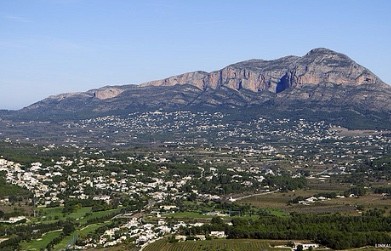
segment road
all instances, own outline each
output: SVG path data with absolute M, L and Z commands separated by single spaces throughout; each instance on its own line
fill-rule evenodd
M 265 192 L 254 194 L 239 197 L 235 198 L 232 198 L 233 201 L 236 201 L 252 197 L 256 196 L 269 194 L 277 192 L 279 190 L 276 190 L 272 191 Z

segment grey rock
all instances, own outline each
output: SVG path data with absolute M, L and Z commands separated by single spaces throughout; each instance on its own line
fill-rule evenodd
M 167 109 L 212 108 L 218 109 L 224 107 L 241 109 L 245 107 L 258 106 L 262 109 L 271 108 L 288 110 L 306 108 L 331 111 L 345 109 L 384 112 L 390 117 L 391 107 L 391 87 L 383 82 L 374 74 L 345 55 L 328 49 L 319 48 L 312 50 L 302 57 L 294 56 L 289 56 L 274 60 L 259 60 L 255 59 L 232 64 L 220 70 L 211 72 L 196 71 L 137 85 L 109 86 L 81 93 L 63 94 L 49 97 L 19 111 L 17 116 L 42 117 L 59 117 L 65 114 L 72 114 L 72 116 L 85 115 L 124 113 L 145 110 Z

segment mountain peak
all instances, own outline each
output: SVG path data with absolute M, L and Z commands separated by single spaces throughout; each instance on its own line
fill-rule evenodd
M 287 89 L 303 86 L 330 83 L 340 85 L 356 85 L 382 83 L 375 75 L 365 68 L 361 66 L 345 55 L 326 48 L 314 48 L 302 57 L 294 56 L 288 56 L 273 60 L 267 60 L 253 59 L 232 64 L 220 70 L 209 73 L 203 72 L 196 72 L 183 74 L 165 79 L 142 84 L 141 86 L 164 86 L 183 85 L 187 84 L 192 85 L 202 90 L 226 87 L 235 90 L 245 89 L 255 92 L 261 92 L 268 91 L 272 93 L 279 93 Z
M 291 85 L 296 85 L 300 86 L 310 84 L 330 83 L 340 85 L 362 85 L 369 84 L 384 85 L 384 83 L 375 75 L 367 69 L 360 65 L 344 54 L 325 48 L 317 48 L 311 50 L 297 61 L 294 67 L 296 77 L 292 80 L 296 82 Z
M 341 53 L 337 53 L 337 52 L 327 48 L 319 47 L 320 48 L 315 48 L 309 51 L 307 54 L 339 54 Z
M 325 48 L 316 48 L 311 50 L 301 58 L 302 63 L 307 64 L 312 61 L 313 61 L 318 64 L 338 63 L 336 62 L 338 61 L 345 65 L 350 65 L 355 64 L 357 65 L 353 60 L 344 54 Z
M 73 112 L 82 109 L 85 115 L 91 112 L 125 112 L 149 109 L 178 109 L 192 107 L 218 107 L 222 106 L 234 108 L 258 105 L 270 105 L 280 107 L 288 107 L 299 104 L 312 109 L 327 107 L 359 107 L 364 110 L 385 111 L 391 111 L 391 87 L 385 84 L 374 74 L 345 55 L 326 48 L 316 48 L 301 57 L 295 56 L 288 56 L 273 60 L 264 60 L 254 59 L 235 63 L 216 71 L 210 72 L 194 71 L 138 85 L 114 86 L 108 86 L 82 93 L 59 95 L 41 101 L 23 110 L 27 114 L 33 111 L 41 111 L 61 114 L 65 111 Z

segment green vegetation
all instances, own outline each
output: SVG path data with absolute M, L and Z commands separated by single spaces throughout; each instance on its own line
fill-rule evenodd
M 91 224 L 104 221 L 109 219 L 113 217 L 121 211 L 121 208 L 117 208 L 119 209 L 113 209 L 102 211 L 95 212 L 89 213 L 82 219 L 80 220 L 80 224 L 82 225 Z
M 278 242 L 263 240 L 258 240 L 240 239 L 234 240 L 214 239 L 216 240 L 195 241 L 189 241 L 183 242 L 171 243 L 166 240 L 160 240 L 153 243 L 147 246 L 144 250 L 147 251 L 179 251 L 183 250 L 190 251 L 257 251 L 261 250 L 270 251 L 290 250 L 291 249 L 275 248 L 271 247 L 271 244 L 276 245 L 283 245 L 287 243 L 282 241 Z
M 61 207 L 55 207 L 53 208 L 40 208 L 36 211 L 38 211 L 38 215 L 41 216 L 41 220 L 44 221 L 51 221 L 56 220 L 65 219 L 64 215 L 62 212 L 63 208 Z
M 289 217 L 277 217 L 273 216 L 259 217 L 259 219 L 238 217 L 232 219 L 232 226 L 225 224 L 222 220 L 217 217 L 212 219 L 211 224 L 206 224 L 200 227 L 184 228 L 180 231 L 183 235 L 191 236 L 208 233 L 212 231 L 224 231 L 229 239 L 244 239 L 242 238 L 257 239 L 292 240 L 314 240 L 319 243 L 333 249 L 343 249 L 360 247 L 368 245 L 373 246 L 378 243 L 391 243 L 391 217 L 385 217 L 381 216 L 381 212 L 376 211 L 362 216 L 343 216 L 336 214 L 332 215 L 298 214 L 293 214 Z
M 286 175 L 276 176 L 267 176 L 263 183 L 269 186 L 270 187 L 274 187 L 279 188 L 282 192 L 290 191 L 298 189 L 301 189 L 307 186 L 307 180 L 303 177 L 297 178 L 293 178 L 289 175 L 285 174 Z
M 87 214 L 91 212 L 92 208 L 90 207 L 83 207 L 79 209 L 78 209 L 74 212 L 70 213 L 67 217 L 78 220 L 82 218 L 87 215 Z
M 53 250 L 65 250 L 69 244 L 74 244 L 75 240 L 76 242 L 77 235 L 75 230 L 74 232 L 70 232 L 68 235 L 64 236 L 62 240 L 57 244 L 54 247 L 53 245 Z
M 182 234 L 193 240 L 196 234 L 204 234 L 210 240 L 209 232 L 217 230 L 224 231 L 232 240 L 217 240 L 177 243 L 172 239 L 159 241 L 151 245 L 163 245 L 153 250 L 270 250 L 275 243 L 285 244 L 288 240 L 301 239 L 319 243 L 332 248 L 351 248 L 390 242 L 391 211 L 390 202 L 391 158 L 389 154 L 389 137 L 376 132 L 347 132 L 343 135 L 323 123 L 312 124 L 304 120 L 294 121 L 286 120 L 272 121 L 257 116 L 249 118 L 247 126 L 241 122 L 233 124 L 233 117 L 225 119 L 219 114 L 214 118 L 198 113 L 201 118 L 198 126 L 182 128 L 190 133 L 182 139 L 187 144 L 171 144 L 127 149 L 120 146 L 103 149 L 96 148 L 89 144 L 66 148 L 0 142 L 0 151 L 4 152 L 3 158 L 21 163 L 22 172 L 17 168 L 9 168 L 7 176 L 20 185 L 28 187 L 36 194 L 33 202 L 31 192 L 5 182 L 5 172 L 0 174 L 0 195 L 7 198 L 0 207 L 0 218 L 22 215 L 28 218 L 25 222 L 0 224 L 0 236 L 10 239 L 0 243 L 0 250 L 63 249 L 72 244 L 83 246 L 100 243 L 106 233 L 107 241 L 122 241 L 122 245 L 114 248 L 131 247 L 147 230 L 157 234 L 152 239 L 160 237 L 166 227 L 197 223 L 197 227 L 181 227 L 175 235 Z M 91 138 L 106 139 L 102 135 L 116 129 L 117 124 L 131 122 L 114 118 L 107 118 L 94 121 L 72 121 L 69 130 L 81 126 L 91 130 Z M 153 130 L 139 126 L 143 133 L 131 136 L 145 139 L 154 137 L 149 132 L 159 130 L 163 118 L 145 116 L 144 120 L 153 125 Z M 185 114 L 187 119 L 178 120 L 174 115 L 167 115 L 174 126 L 194 119 L 192 114 Z M 172 132 L 173 127 L 168 126 L 156 141 L 178 136 Z M 103 123 L 107 119 L 112 125 L 105 128 Z M 191 143 L 192 139 L 203 143 L 199 145 Z M 124 226 L 133 217 L 137 219 Z M 212 215 L 223 215 L 222 219 Z M 361 133 L 365 136 L 351 136 Z
M 52 240 L 61 235 L 61 230 L 57 230 L 49 232 L 48 232 L 44 234 L 43 235 L 41 238 L 27 242 L 22 242 L 21 247 L 22 250 L 40 250 L 45 249 Z
M 80 238 L 85 238 L 90 234 L 94 232 L 101 227 L 107 225 L 104 223 L 98 223 L 100 224 L 95 224 L 89 225 L 78 230 L 75 230 L 71 232 L 67 235 L 56 245 L 55 245 L 53 249 L 56 250 L 64 250 L 69 244 L 73 244 Z
M 75 242 L 77 238 L 85 238 L 107 224 L 103 222 L 112 217 L 120 212 L 120 209 L 115 209 L 93 212 L 91 207 L 81 207 L 70 213 L 63 213 L 63 207 L 58 207 L 54 208 L 41 208 L 38 210 L 39 218 L 34 220 L 34 225 L 19 225 L 15 227 L 0 226 L 0 232 L 4 232 L 6 227 L 8 234 L 16 234 L 21 237 L 11 239 L 0 244 L 0 248 L 4 247 L 6 251 L 8 247 L 12 250 L 20 245 L 21 250 L 41 250 L 47 248 L 55 250 L 65 249 L 67 245 Z M 42 219 L 42 221 L 37 221 L 38 219 Z
M 52 159 L 59 156 L 71 156 L 73 157 L 78 154 L 72 152 L 67 148 L 60 147 L 53 149 L 50 151 L 42 151 L 43 147 L 38 145 L 34 145 L 26 143 L 11 143 L 0 142 L 0 151 L 2 158 L 19 163 L 24 166 L 29 165 L 34 162 L 39 162 L 45 165 L 53 164 Z
M 179 212 L 175 213 L 167 214 L 163 215 L 165 217 L 169 217 L 182 219 L 185 218 L 189 219 L 206 218 L 212 218 L 212 216 L 206 215 L 199 212 Z
M 26 189 L 20 187 L 16 185 L 10 184 L 6 182 L 6 175 L 5 171 L 0 171 L 0 198 L 9 197 L 11 203 L 13 202 L 17 202 L 23 200 L 23 198 L 25 198 L 29 197 L 31 193 Z
M 105 223 L 98 223 L 96 224 L 92 224 L 82 228 L 79 230 L 78 231 L 78 235 L 83 238 L 84 237 L 98 229 L 100 227 L 101 227 L 105 225 Z

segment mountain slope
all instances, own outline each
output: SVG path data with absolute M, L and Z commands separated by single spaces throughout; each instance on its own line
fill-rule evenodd
M 93 116 L 104 114 L 125 114 L 132 112 L 161 109 L 175 110 L 180 109 L 240 109 L 254 107 L 264 109 L 292 111 L 306 109 L 329 112 L 346 110 L 358 112 L 363 114 L 369 111 L 376 113 L 380 113 L 389 118 L 391 110 L 391 87 L 383 82 L 369 70 L 355 62 L 345 55 L 328 49 L 320 48 L 312 50 L 302 57 L 289 56 L 274 60 L 250 60 L 230 65 L 220 70 L 208 73 L 200 71 L 187 73 L 138 85 L 109 86 L 81 93 L 64 94 L 53 96 L 36 103 L 17 112 L 19 118 L 74 118 Z

